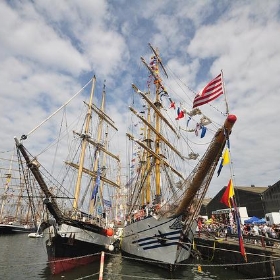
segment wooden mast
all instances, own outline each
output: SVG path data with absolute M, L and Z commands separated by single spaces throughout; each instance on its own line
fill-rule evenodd
M 160 94 L 162 90 L 161 78 L 160 77 L 159 64 L 167 77 L 167 74 L 160 59 L 158 51 L 153 48 L 151 44 L 149 44 L 149 45 L 152 50 L 154 54 L 155 64 L 155 66 L 152 70 L 145 62 L 143 58 L 142 60 L 146 66 L 147 66 L 154 78 L 154 83 L 156 87 L 155 98 L 155 102 L 154 104 L 158 111 L 160 111 L 162 106 L 160 99 Z M 157 203 L 161 202 L 159 201 L 161 194 L 161 187 L 160 183 L 161 183 L 160 169 L 161 161 L 159 157 L 155 157 L 155 175 L 156 197 L 156 203 Z M 155 135 L 155 153 L 156 155 L 160 155 L 160 145 L 161 139 L 159 135 L 160 135 L 161 131 L 161 120 L 160 115 L 156 113 L 155 116 L 155 129 L 157 133 Z
M 154 55 L 150 58 L 154 61 L 152 65 L 147 63 L 142 56 L 141 60 L 148 70 L 153 78 L 155 86 L 155 94 L 153 103 L 149 98 L 150 92 L 145 93 L 141 92 L 133 83 L 132 86 L 136 93 L 140 94 L 147 104 L 147 113 L 146 118 L 142 117 L 133 107 L 129 107 L 132 112 L 138 117 L 145 126 L 145 140 L 141 141 L 134 138 L 131 134 L 127 133 L 128 138 L 135 142 L 145 150 L 140 161 L 145 162 L 145 166 L 146 170 L 144 175 L 142 168 L 140 172 L 145 178 L 141 184 L 144 183 L 141 187 L 140 205 L 149 204 L 151 201 L 151 168 L 153 167 L 154 171 L 155 199 L 154 203 L 160 203 L 162 193 L 161 192 L 161 169 L 162 165 L 169 168 L 173 172 L 183 179 L 183 176 L 166 161 L 162 155 L 161 148 L 161 143 L 164 143 L 180 157 L 184 159 L 183 155 L 161 134 L 161 127 L 162 123 L 166 124 L 179 139 L 179 136 L 174 128 L 161 112 L 162 107 L 161 100 L 161 94 L 165 92 L 160 75 L 159 67 L 161 68 L 167 77 L 168 77 L 163 65 L 159 56 L 158 50 L 156 50 L 149 44 L 150 47 Z M 151 108 L 154 112 L 154 124 L 151 123 Z M 151 138 L 153 133 L 153 140 Z M 152 141 L 154 146 L 152 148 Z
M 85 152 L 88 142 L 86 138 L 88 135 L 89 131 L 89 127 L 92 115 L 92 107 L 94 91 L 96 79 L 95 75 L 92 80 L 92 85 L 89 103 L 85 126 L 84 132 L 84 136 L 86 136 L 82 138 L 82 147 L 80 156 L 78 173 L 76 185 L 75 190 L 75 194 L 74 198 L 73 207 L 74 209 L 78 209 L 78 206 L 81 187 L 81 183 L 83 170 L 85 157 Z
M 149 204 L 150 204 L 151 200 L 151 176 L 148 176 L 146 183 L 146 203 Z M 147 145 L 151 150 L 151 129 L 149 126 L 147 129 Z M 151 109 L 149 105 L 148 107 L 147 118 L 148 123 L 152 122 L 151 121 L 151 112 L 150 114 Z M 149 155 L 147 158 L 147 169 L 150 170 L 151 164 L 151 158 Z
M 155 160 L 155 174 L 156 194 L 156 198 L 159 198 L 161 194 L 160 177 L 160 161 L 157 157 Z M 157 76 L 157 78 L 154 82 L 156 85 L 156 98 L 155 105 L 159 111 L 161 109 L 161 105 L 159 93 L 160 91 L 160 87 L 159 76 Z M 156 134 L 155 143 L 155 152 L 158 156 L 160 153 L 160 139 L 158 135 L 159 134 Z M 160 133 L 161 125 L 160 118 L 157 113 L 155 116 L 155 128 L 158 133 Z M 159 63 L 158 59 L 158 55 L 156 52 L 156 60 L 157 68 Z M 159 201 L 156 202 L 159 203 Z
M 94 172 L 100 173 L 101 172 L 100 168 L 99 161 L 100 163 L 100 157 L 99 159 L 100 153 L 98 145 L 96 148 L 96 155 L 94 163 L 94 169 L 93 167 Z M 97 131 L 97 144 L 101 145 L 102 129 L 103 118 L 100 114 L 99 116 L 99 121 Z M 104 85 L 102 93 L 102 98 L 101 102 L 100 111 L 104 113 L 105 107 L 105 100 L 106 94 L 105 89 L 105 85 Z M 90 208 L 90 213 L 93 213 L 93 208 L 95 204 L 93 199 L 90 204 L 91 204 Z M 93 182 L 92 193 L 95 186 L 96 180 L 93 180 Z M 103 205 L 102 198 L 100 195 L 100 199 L 103 209 Z M 102 160 L 104 161 L 104 157 Z M 102 188 L 101 186 L 99 187 Z M 100 192 L 101 194 L 101 189 Z M 100 183 L 101 184 L 101 180 Z

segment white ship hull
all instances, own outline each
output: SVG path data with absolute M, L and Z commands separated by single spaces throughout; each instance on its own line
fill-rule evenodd
M 151 260 L 160 266 L 167 266 L 165 265 L 173 266 L 181 262 L 186 260 L 190 257 L 193 238 L 196 227 L 196 222 L 190 231 L 185 234 L 184 233 L 183 225 L 181 221 L 181 216 L 174 218 L 162 218 L 158 220 L 152 216 L 150 216 L 132 223 L 124 227 L 121 245 L 121 249 L 123 253 L 133 256 L 137 259 L 147 260 Z

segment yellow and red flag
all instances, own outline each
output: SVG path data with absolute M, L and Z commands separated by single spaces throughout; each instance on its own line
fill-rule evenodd
M 233 198 L 234 194 L 234 190 L 233 186 L 232 179 L 230 179 L 227 187 L 220 201 L 222 203 L 231 208 L 232 206 L 231 199 Z

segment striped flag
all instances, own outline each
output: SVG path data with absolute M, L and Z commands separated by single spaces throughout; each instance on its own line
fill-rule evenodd
M 94 199 L 94 203 L 96 203 L 96 199 L 98 191 L 100 185 L 101 175 L 101 171 L 98 163 L 98 168 L 97 173 L 95 185 L 93 190 L 91 199 Z
M 105 206 L 111 208 L 112 206 L 112 204 L 110 200 L 107 200 L 103 199 L 103 202 Z
M 195 98 L 193 102 L 193 108 L 203 105 L 215 99 L 220 96 L 223 92 L 222 80 L 222 76 L 220 73 L 216 78 L 209 82 L 203 90 L 195 96 Z
M 235 208 L 236 222 L 237 226 L 238 236 L 239 240 L 240 252 L 243 257 L 245 261 L 246 263 L 247 261 L 247 256 L 244 244 L 242 232 L 241 225 L 240 214 L 236 206 Z
M 243 257 L 245 261 L 246 263 L 247 261 L 247 256 L 244 244 L 243 236 L 241 226 L 241 222 L 240 213 L 238 207 L 237 207 L 235 202 L 233 198 L 234 197 L 231 197 L 231 201 L 235 211 L 235 216 L 236 220 L 237 230 L 239 241 L 240 252 Z

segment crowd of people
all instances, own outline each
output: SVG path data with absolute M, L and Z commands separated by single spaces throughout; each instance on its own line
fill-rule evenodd
M 280 228 L 278 225 L 272 224 L 274 225 L 269 225 L 265 223 L 263 224 L 247 224 L 245 223 L 240 225 L 241 231 L 243 236 L 255 236 L 253 237 L 262 236 L 268 238 L 276 239 L 280 239 Z M 200 232 L 208 233 L 209 235 L 213 235 L 217 237 L 229 237 L 233 235 L 237 235 L 238 234 L 238 230 L 236 224 L 236 223 L 229 224 L 225 224 L 217 222 L 211 221 L 213 222 L 201 221 L 198 224 L 197 231 Z

